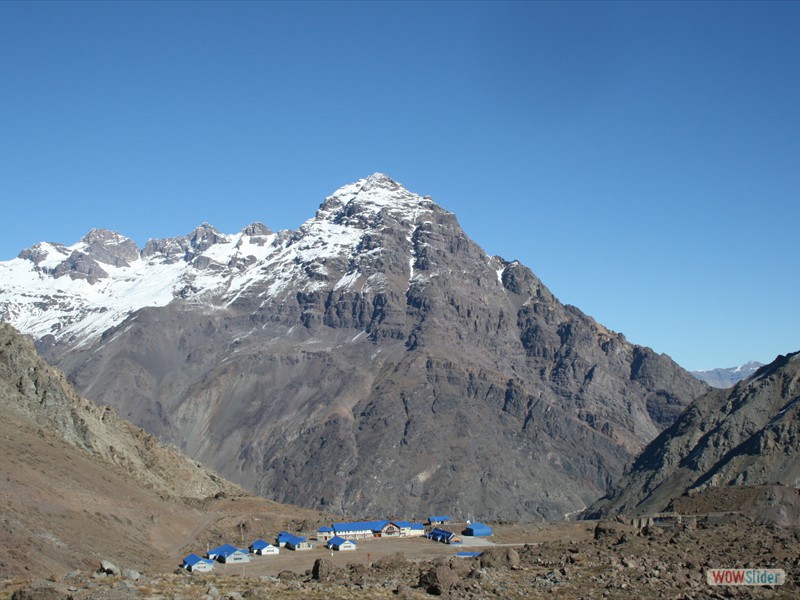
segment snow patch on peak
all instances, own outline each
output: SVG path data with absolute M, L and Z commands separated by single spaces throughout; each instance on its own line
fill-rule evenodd
M 39 242 L 19 253 L 18 258 L 30 261 L 37 265 L 45 261 L 54 259 L 60 262 L 70 254 L 70 250 L 62 244 L 47 242 Z
M 375 172 L 363 180 L 362 189 L 367 189 L 375 187 L 381 187 L 394 190 L 404 187 L 387 175 L 379 172 Z

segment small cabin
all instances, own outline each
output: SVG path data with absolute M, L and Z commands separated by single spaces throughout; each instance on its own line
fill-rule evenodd
M 285 547 L 288 549 L 295 551 L 312 550 L 312 545 L 308 542 L 306 537 L 293 535 L 286 532 L 281 532 L 278 536 L 278 541 L 280 545 Z
M 229 544 L 225 544 L 223 545 L 208 551 L 208 558 L 212 560 L 216 560 L 222 563 L 245 563 L 250 561 L 248 550 L 243 550 Z
M 261 539 L 258 539 L 252 543 L 249 547 L 249 551 L 254 554 L 263 555 L 272 555 L 279 554 L 279 548 L 273 545 L 268 543 Z
M 434 528 L 425 536 L 429 539 L 448 544 L 460 544 L 464 542 L 454 533 L 450 531 L 438 528 Z
M 340 551 L 349 551 L 356 550 L 356 544 L 354 541 L 345 539 L 338 536 L 336 536 L 328 541 L 327 547 L 333 550 Z
M 210 572 L 213 568 L 213 560 L 203 558 L 193 553 L 185 557 L 181 567 L 191 572 Z

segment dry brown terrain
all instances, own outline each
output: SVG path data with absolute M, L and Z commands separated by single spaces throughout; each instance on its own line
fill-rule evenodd
M 33 590 L 48 587 L 60 590 L 55 598 L 93 599 L 162 598 L 302 598 L 306 599 L 383 598 L 423 598 L 436 595 L 452 598 L 675 598 L 797 598 L 797 577 L 800 572 L 800 530 L 755 524 L 749 518 L 740 516 L 721 524 L 685 522 L 678 526 L 636 528 L 615 522 L 575 522 L 499 527 L 497 535 L 484 542 L 499 545 L 474 549 L 486 551 L 479 558 L 455 558 L 455 552 L 474 547 L 456 547 L 424 540 L 379 539 L 360 542 L 358 551 L 332 554 L 320 548 L 298 553 L 283 550 L 278 557 L 256 557 L 247 565 L 216 565 L 211 574 L 165 573 L 153 556 L 150 561 L 158 568 L 144 571 L 138 579 L 116 576 L 99 577 L 93 573 L 97 566 L 48 581 L 4 581 L 0 598 L 10 598 L 15 590 Z M 706 569 L 718 567 L 784 568 L 788 582 L 780 587 L 717 587 L 706 584 Z
M 3 456 L 0 466 L 0 499 L 2 503 L 0 545 L 5 550 L 0 557 L 0 577 L 62 575 L 72 569 L 94 569 L 104 557 L 135 568 L 162 572 L 172 570 L 184 555 L 184 549 L 213 536 L 234 535 L 240 522 L 258 521 L 267 532 L 321 519 L 320 513 L 286 506 L 250 496 L 213 498 L 203 501 L 182 501 L 143 487 L 120 468 L 80 451 L 56 436 L 22 419 L 13 420 L 6 412 L 0 423 L 0 446 Z

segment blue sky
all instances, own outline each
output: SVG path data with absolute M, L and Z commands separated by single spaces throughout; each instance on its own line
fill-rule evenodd
M 800 2 L 670 2 L 452 3 L 2 2 L 0 6 L 0 261 L 41 240 L 74 243 L 93 226 L 114 229 L 138 241 L 183 234 L 205 221 L 230 234 L 257 220 L 275 230 L 298 227 L 338 187 L 379 170 L 457 214 L 466 232 L 490 253 L 526 263 L 563 302 L 576 305 L 603 324 L 694 369 L 734 365 L 800 349 L 797 231 L 800 199 Z

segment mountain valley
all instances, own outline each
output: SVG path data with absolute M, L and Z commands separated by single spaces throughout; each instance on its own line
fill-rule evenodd
M 800 523 L 800 511 L 797 491 L 800 487 L 800 352 L 779 357 L 730 389 L 715 390 L 699 398 L 678 419 L 644 450 L 610 496 L 599 501 L 586 514 L 597 517 L 613 514 L 650 514 L 703 503 L 692 498 L 714 498 L 710 505 L 718 510 L 742 510 L 753 505 L 753 499 L 737 498 L 737 490 L 746 486 L 778 486 L 767 494 L 768 501 L 760 503 L 759 517 L 772 514 L 772 519 L 787 525 Z

